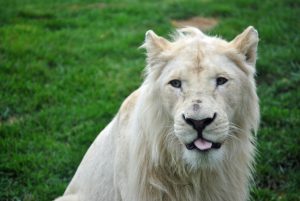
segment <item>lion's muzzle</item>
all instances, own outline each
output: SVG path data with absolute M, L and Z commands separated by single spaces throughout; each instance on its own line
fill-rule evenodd
M 199 120 L 194 119 L 190 118 L 186 118 L 184 114 L 182 116 L 185 122 L 190 125 L 197 131 L 198 136 L 199 137 L 192 142 L 187 144 L 186 143 L 186 148 L 189 150 L 197 149 L 201 151 L 207 151 L 213 148 L 217 149 L 221 147 L 221 143 L 218 143 L 210 141 L 204 138 L 203 139 L 202 132 L 205 127 L 212 123 L 215 119 L 217 115 L 215 112 L 212 118 L 206 118 Z

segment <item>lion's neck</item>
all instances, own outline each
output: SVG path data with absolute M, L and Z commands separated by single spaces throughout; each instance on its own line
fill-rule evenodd
M 140 152 L 139 164 L 135 164 L 137 168 L 135 172 L 135 177 L 130 177 L 134 180 L 132 185 L 136 197 L 131 200 L 164 201 L 193 201 L 197 200 L 202 201 L 220 201 L 245 200 L 248 193 L 248 188 L 247 184 L 248 178 L 244 175 L 250 175 L 250 170 L 246 162 L 243 167 L 233 164 L 241 164 L 235 161 L 241 158 L 249 156 L 244 155 L 240 155 L 236 158 L 232 158 L 229 163 L 223 163 L 221 167 L 213 169 L 200 169 L 189 172 L 187 167 L 182 164 L 177 164 L 178 166 L 174 167 L 172 162 L 168 156 L 166 156 L 160 160 L 165 160 L 165 166 L 158 165 L 158 167 L 152 163 L 149 154 L 152 151 L 146 149 Z

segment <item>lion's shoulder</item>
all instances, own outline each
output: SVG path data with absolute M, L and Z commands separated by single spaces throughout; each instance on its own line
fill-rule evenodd
M 124 123 L 128 121 L 129 120 L 133 110 L 136 104 L 138 98 L 140 94 L 140 89 L 137 89 L 128 96 L 122 104 L 119 111 L 119 115 L 120 121 Z

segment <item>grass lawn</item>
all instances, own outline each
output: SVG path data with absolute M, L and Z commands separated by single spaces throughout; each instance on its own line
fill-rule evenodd
M 62 194 L 87 149 L 96 136 L 113 117 L 124 98 L 142 82 L 142 71 L 145 64 L 145 55 L 138 47 L 143 43 L 145 31 L 152 29 L 161 35 L 166 36 L 173 30 L 171 19 L 185 19 L 195 16 L 212 17 L 218 19 L 219 24 L 208 33 L 222 35 L 225 39 L 230 40 L 250 24 L 258 29 L 260 36 L 257 82 L 261 108 L 262 119 L 258 137 L 259 156 L 257 158 L 255 185 L 251 192 L 252 200 L 271 201 L 300 201 L 300 56 L 299 52 L 300 42 L 299 28 L 300 2 L 293 0 L 229 0 L 223 3 L 211 0 L 196 1 L 170 0 L 163 1 L 153 0 L 142 3 L 132 0 L 119 1 L 69 0 L 0 0 L 0 201 L 27 201 L 44 201 L 51 200 Z

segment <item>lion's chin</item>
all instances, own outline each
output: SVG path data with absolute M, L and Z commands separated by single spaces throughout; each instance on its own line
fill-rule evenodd
M 189 166 L 193 169 L 205 168 L 209 168 L 218 167 L 223 160 L 224 154 L 223 146 L 219 146 L 218 148 L 210 148 L 204 149 L 202 150 L 195 146 L 195 148 L 191 149 L 186 148 L 183 153 L 183 157 L 188 166 Z

